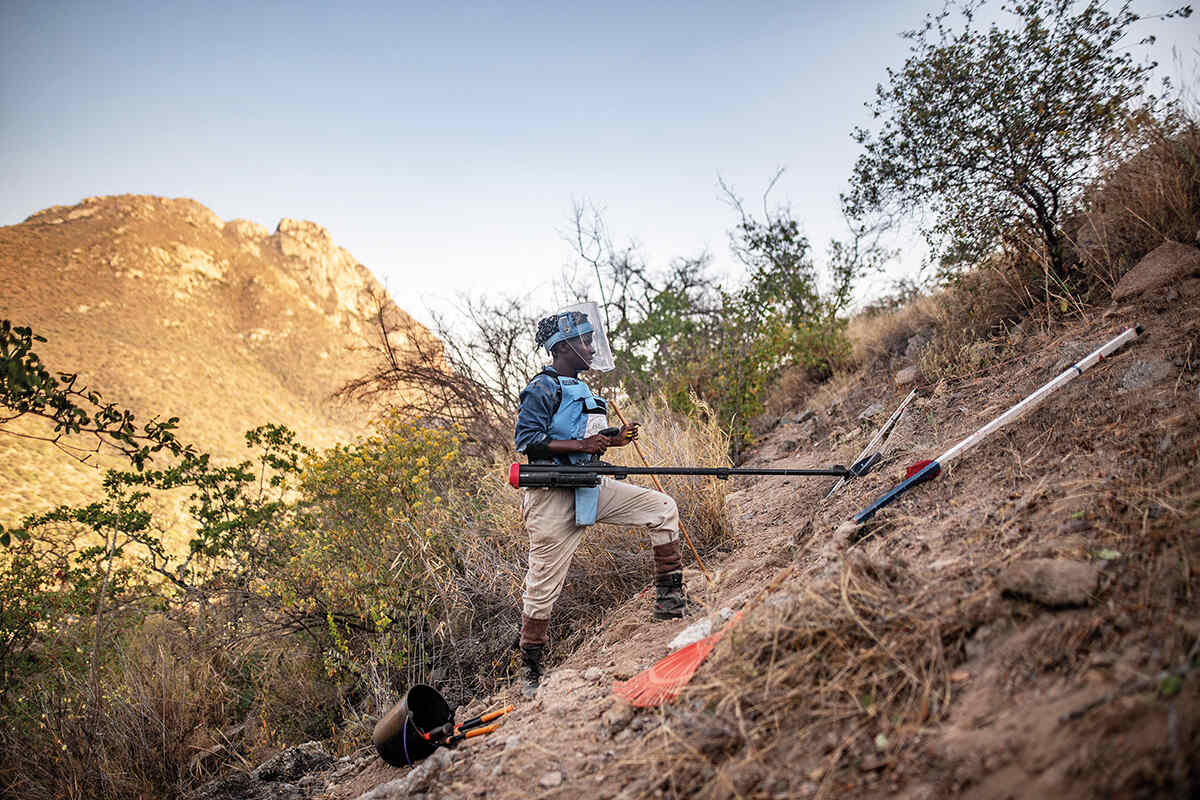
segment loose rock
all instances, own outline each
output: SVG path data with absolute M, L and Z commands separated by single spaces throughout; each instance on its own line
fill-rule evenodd
M 843 549 L 849 546 L 850 540 L 853 535 L 858 529 L 858 527 L 853 520 L 846 520 L 840 524 L 833 534 L 830 540 L 831 545 L 837 549 Z
M 311 772 L 324 768 L 333 762 L 333 758 L 319 742 L 312 741 L 287 749 L 258 766 L 252 773 L 258 780 L 280 782 L 294 782 Z
M 622 698 L 614 697 L 609 708 L 601 715 L 601 721 L 612 736 L 625 729 L 630 723 L 634 716 L 634 707 Z
M 861 421 L 868 421 L 880 414 L 885 410 L 884 404 L 881 402 L 875 402 L 866 408 L 858 415 L 857 419 Z
M 1166 361 L 1139 359 L 1126 370 L 1120 381 L 1121 390 L 1125 392 L 1138 390 L 1168 377 L 1173 371 L 1173 367 Z
M 1070 519 L 1065 521 L 1059 526 L 1058 531 L 1061 534 L 1077 533 L 1089 530 L 1093 527 L 1092 522 L 1082 517 L 1077 519 Z
M 1200 272 L 1200 251 L 1195 247 L 1176 242 L 1168 241 L 1149 253 L 1118 281 L 1112 296 L 1114 301 L 1119 301 L 1183 279 Z
M 911 359 L 917 359 L 930 341 L 930 336 L 924 332 L 919 332 L 908 339 L 906 345 L 904 353 L 905 357 Z
M 356 800 L 399 800 L 415 793 L 425 791 L 442 771 L 452 763 L 453 758 L 450 749 L 439 748 L 427 758 L 418 764 L 404 777 L 382 784 L 359 796 Z
M 539 785 L 545 788 L 552 788 L 560 786 L 563 781 L 563 776 L 561 772 L 556 771 L 552 771 L 543 775 L 539 781 Z
M 1048 607 L 1063 607 L 1088 605 L 1092 600 L 1098 584 L 1101 567 L 1092 563 L 1061 559 L 1031 559 L 1013 564 L 998 577 L 997 582 L 1003 592 L 1025 597 Z
M 675 637 L 668 645 L 669 650 L 674 651 L 703 639 L 711 634 L 712 628 L 712 621 L 708 618 L 704 618 L 686 628 Z
M 636 674 L 641 671 L 640 663 L 634 656 L 628 655 L 623 655 L 613 663 L 613 677 L 618 680 L 624 680 L 632 677 Z
M 187 795 L 188 800 L 299 800 L 325 784 L 323 779 L 306 776 L 333 763 L 333 759 L 320 743 L 313 741 L 283 751 L 265 762 L 250 773 L 237 773 L 205 783 Z

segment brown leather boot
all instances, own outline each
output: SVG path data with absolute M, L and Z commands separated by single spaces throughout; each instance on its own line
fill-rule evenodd
M 536 619 L 523 614 L 519 643 L 521 647 L 530 646 L 543 646 L 547 644 L 547 632 L 549 619 Z

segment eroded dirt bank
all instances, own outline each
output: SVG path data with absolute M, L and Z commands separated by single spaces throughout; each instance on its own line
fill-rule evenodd
M 1193 278 L 1072 324 L 996 340 L 996 357 L 973 374 L 935 384 L 918 382 L 919 397 L 888 442 L 885 464 L 826 501 L 827 480 L 765 478 L 740 484 L 727 506 L 739 534 L 735 549 L 712 562 L 715 583 L 690 570 L 688 588 L 720 625 L 720 610 L 737 610 L 789 564 L 796 572 L 717 647 L 675 704 L 638 711 L 611 697 L 611 681 L 633 675 L 668 653 L 668 642 L 703 614 L 675 623 L 651 623 L 649 589 L 620 608 L 576 652 L 560 653 L 536 700 L 524 701 L 515 690 L 458 711 L 461 718 L 510 700 L 518 705 L 499 732 L 411 769 L 394 769 L 368 756 L 344 763 L 326 798 L 728 797 L 1190 797 L 1200 785 L 1200 671 L 1190 671 L 1200 652 L 1200 387 L 1200 279 Z M 803 399 L 764 437 L 752 463 L 801 466 L 848 462 L 905 393 L 882 367 L 840 380 Z M 1045 404 L 858 529 L 842 523 L 896 481 L 911 461 L 936 456 L 1129 324 L 1143 324 L 1145 335 L 1050 398 Z

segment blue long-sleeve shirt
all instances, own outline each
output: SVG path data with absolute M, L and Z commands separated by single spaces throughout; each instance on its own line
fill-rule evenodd
M 551 422 L 559 404 L 560 390 L 553 368 L 547 367 L 544 371 L 533 378 L 519 396 L 519 406 L 514 435 L 514 440 L 517 451 L 526 454 L 530 460 L 546 460 L 552 458 L 546 447 L 549 441 L 549 431 Z

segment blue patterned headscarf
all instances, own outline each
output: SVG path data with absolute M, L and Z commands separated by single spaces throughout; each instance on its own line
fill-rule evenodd
M 569 311 L 543 318 L 539 323 L 535 339 L 538 344 L 545 348 L 548 354 L 553 355 L 552 348 L 560 342 L 579 337 L 592 332 L 594 328 L 586 314 L 576 311 Z

